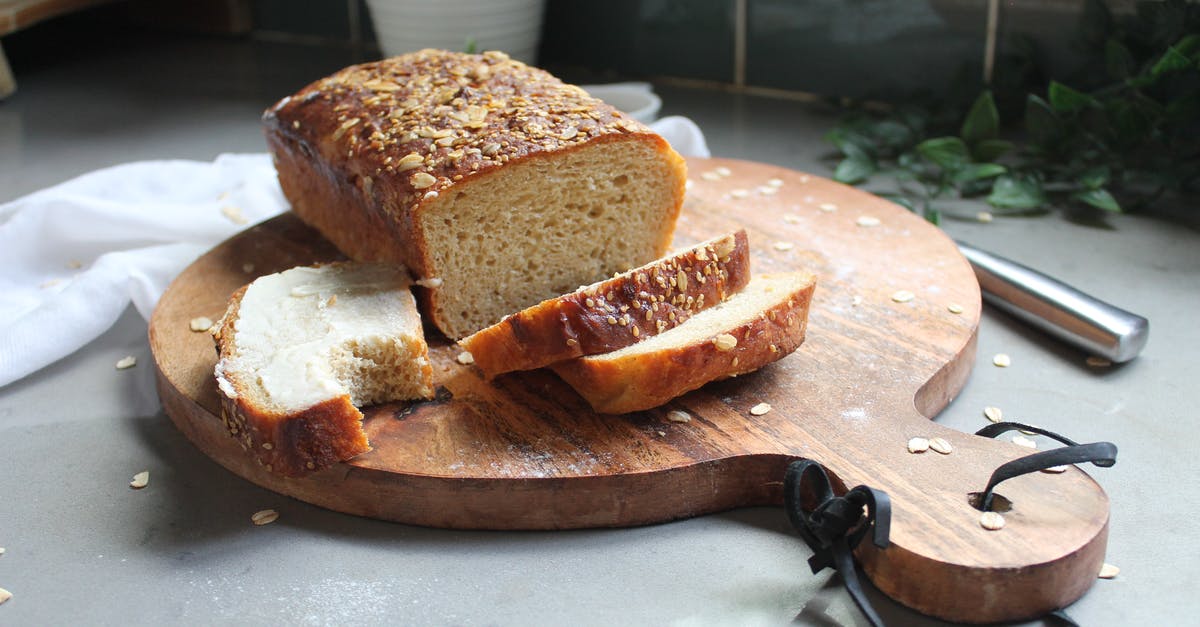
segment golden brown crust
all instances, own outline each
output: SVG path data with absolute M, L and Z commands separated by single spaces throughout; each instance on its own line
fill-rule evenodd
M 577 291 L 546 301 L 515 314 L 460 341 L 460 345 L 472 354 L 474 362 L 489 379 L 501 373 L 539 368 L 553 363 L 582 356 L 610 352 L 638 342 L 681 324 L 693 314 L 723 301 L 743 288 L 750 279 L 748 243 L 745 231 L 739 230 Z
M 232 398 L 221 395 L 221 419 L 232 436 L 269 471 L 283 476 L 297 477 L 320 470 L 370 450 L 368 440 L 361 426 L 363 416 L 346 395 L 324 401 L 301 412 L 284 415 L 261 411 L 245 401 L 244 397 Z
M 548 73 L 519 63 L 498 52 L 471 55 L 425 50 L 399 57 L 353 66 L 313 83 L 276 104 L 263 115 L 267 140 L 281 174 L 281 185 L 299 216 L 319 229 L 345 253 L 358 260 L 403 262 L 420 276 L 427 276 L 427 255 L 414 218 L 425 203 L 461 181 L 496 170 L 508 163 L 631 136 L 655 145 L 659 151 L 671 151 L 666 141 L 643 125 L 572 85 L 565 84 Z M 364 207 L 366 215 L 348 216 Z
M 620 359 L 581 358 L 554 364 L 551 368 L 589 402 L 597 412 L 612 414 L 633 412 L 653 408 L 712 381 L 753 371 L 788 355 L 801 345 L 805 336 L 810 305 L 815 283 L 810 280 L 807 285 L 795 291 L 790 298 L 764 310 L 751 321 L 727 330 L 737 341 L 736 346 L 722 351 L 714 341 L 701 340 L 658 351 L 632 354 Z

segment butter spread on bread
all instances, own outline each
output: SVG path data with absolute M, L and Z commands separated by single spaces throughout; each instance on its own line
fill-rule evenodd
M 233 294 L 226 314 L 213 330 L 220 356 L 215 371 L 222 404 L 222 420 L 233 435 L 269 470 L 287 476 L 298 476 L 353 457 L 371 448 L 361 427 L 362 414 L 356 406 L 433 396 L 432 370 L 407 271 L 402 266 L 346 262 L 297 268 L 259 278 Z

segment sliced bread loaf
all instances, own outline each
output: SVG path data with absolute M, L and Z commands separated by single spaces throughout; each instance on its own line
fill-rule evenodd
M 647 340 L 612 352 L 561 362 L 550 367 L 599 412 L 612 414 L 638 411 L 655 407 L 711 381 L 749 372 L 782 358 L 798 348 L 804 339 L 815 278 L 806 272 L 755 276 L 743 290 L 722 303 L 692 316 L 687 322 Z
M 520 311 L 460 341 L 460 345 L 472 354 L 475 363 L 489 379 L 503 372 L 535 369 L 557 362 L 582 356 L 609 352 L 642 341 L 679 325 L 698 312 L 721 303 L 745 286 L 750 276 L 747 236 L 744 230 L 739 230 L 637 268 Z
M 399 265 L 344 263 L 296 268 L 258 278 L 232 295 L 226 314 L 212 331 L 220 354 L 215 372 L 222 403 L 222 419 L 229 430 L 268 470 L 287 476 L 298 476 L 350 458 L 371 448 L 361 426 L 362 415 L 356 406 L 433 396 L 432 368 L 406 269 Z
M 687 165 L 660 135 L 580 89 L 495 51 L 476 55 L 424 50 L 389 59 L 350 67 L 314 83 L 270 108 L 264 115 L 265 132 L 283 190 L 296 213 L 354 260 L 404 263 L 421 279 L 430 320 L 451 339 L 459 339 L 500 320 L 503 316 L 663 255 L 669 247 L 684 193 Z

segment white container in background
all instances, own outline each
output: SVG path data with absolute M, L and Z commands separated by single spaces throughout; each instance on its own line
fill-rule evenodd
M 466 51 L 469 40 L 474 42 L 476 51 L 499 50 L 518 60 L 530 64 L 536 63 L 545 0 L 366 0 L 379 44 L 385 56 L 394 56 L 427 48 L 435 48 L 453 51 Z

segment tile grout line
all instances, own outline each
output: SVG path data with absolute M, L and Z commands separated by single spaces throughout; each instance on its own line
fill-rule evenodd
M 734 49 L 734 74 L 733 79 L 734 85 L 740 88 L 745 86 L 746 76 L 747 23 L 747 0 L 735 0 Z

